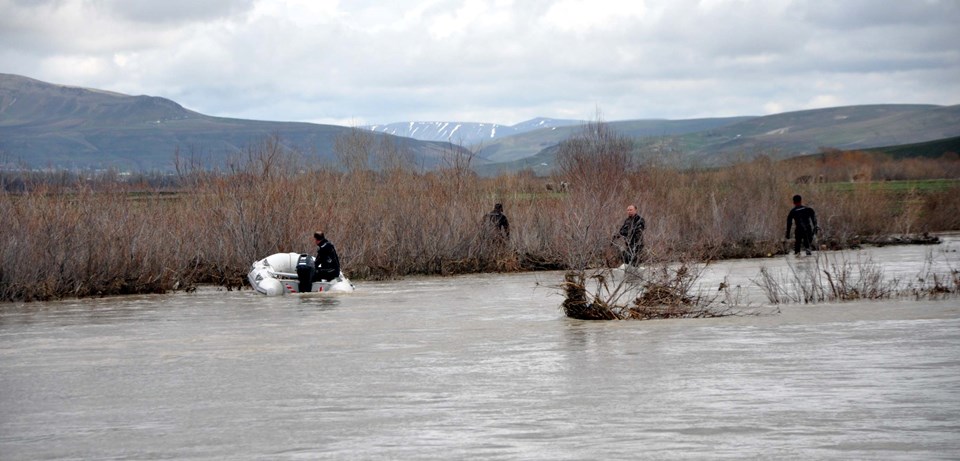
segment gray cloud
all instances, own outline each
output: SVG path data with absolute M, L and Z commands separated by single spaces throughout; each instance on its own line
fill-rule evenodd
M 186 24 L 221 19 L 227 19 L 241 13 L 247 12 L 254 5 L 254 0 L 165 0 L 161 1 L 151 0 L 89 0 L 88 5 L 91 7 L 113 16 L 120 20 L 151 24 L 161 23 L 166 24 Z
M 0 0 L 0 70 L 53 82 L 169 97 L 192 109 L 214 115 L 274 120 L 299 120 L 347 124 L 421 120 L 453 120 L 513 123 L 537 116 L 591 118 L 599 107 L 607 120 L 760 114 L 833 105 L 880 103 L 960 104 L 960 54 L 953 32 L 960 17 L 960 2 L 927 0 L 914 2 L 848 1 L 738 1 L 483 0 L 363 1 L 177 1 L 70 0 L 31 2 Z

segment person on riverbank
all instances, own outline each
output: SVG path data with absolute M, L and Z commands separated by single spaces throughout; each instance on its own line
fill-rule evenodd
M 623 241 L 623 245 L 621 249 L 621 256 L 623 264 L 636 266 L 640 262 L 642 249 L 644 245 L 643 236 L 645 228 L 645 220 L 638 214 L 636 206 L 631 204 L 626 209 L 627 216 L 619 230 L 618 234 L 615 238 L 620 237 Z
M 799 255 L 802 247 L 805 251 L 806 255 L 811 255 L 813 237 L 819 230 L 815 212 L 812 208 L 804 206 L 800 195 L 793 195 L 793 202 L 794 206 L 788 214 L 785 239 L 789 240 L 794 221 L 796 224 L 794 250 L 794 255 Z
M 487 214 L 485 218 L 487 225 L 497 241 L 510 240 L 510 231 L 508 218 L 506 216 L 503 212 L 503 207 L 501 203 L 496 203 L 492 211 Z
M 333 244 L 326 239 L 322 230 L 314 233 L 313 237 L 318 248 L 315 260 L 315 281 L 327 281 L 336 279 L 339 275 L 341 270 L 338 254 Z

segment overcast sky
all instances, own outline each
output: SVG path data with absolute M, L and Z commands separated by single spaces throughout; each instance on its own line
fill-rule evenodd
M 538 116 L 590 120 L 666 119 L 765 114 L 833 106 L 881 103 L 960 104 L 960 0 L 701 0 L 343 0 L 0 0 L 0 70 L 53 83 L 167 97 L 193 110 L 209 115 L 264 120 L 303 121 L 351 126 L 406 121 L 462 121 L 513 124 Z

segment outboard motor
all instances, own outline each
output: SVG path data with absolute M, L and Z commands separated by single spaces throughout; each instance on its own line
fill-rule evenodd
M 300 254 L 296 268 L 299 284 L 299 292 L 304 293 L 311 292 L 313 279 L 314 278 L 315 268 L 311 260 L 310 254 Z

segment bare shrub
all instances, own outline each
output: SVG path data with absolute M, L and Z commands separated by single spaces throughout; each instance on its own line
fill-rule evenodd
M 374 156 L 376 142 L 376 138 L 372 132 L 355 127 L 344 134 L 338 135 L 334 141 L 334 152 L 340 166 L 348 172 L 361 172 L 369 169 Z
M 157 197 L 141 197 L 137 203 L 129 203 L 124 193 L 112 191 L 97 192 L 80 187 L 69 193 L 52 190 L 36 189 L 29 194 L 15 196 L 8 194 L 0 195 L 0 208 L 6 219 L 0 231 L 0 260 L 4 269 L 0 274 L 0 300 L 44 300 L 66 296 L 83 296 L 164 291 L 178 287 L 188 288 L 193 280 L 184 279 L 185 271 L 177 265 L 178 261 L 168 259 L 163 235 L 167 228 L 158 214 L 150 212 L 157 204 Z
M 567 317 L 585 320 L 642 320 L 676 318 L 699 318 L 741 315 L 746 313 L 737 295 L 731 293 L 726 283 L 721 284 L 717 289 L 705 291 L 698 284 L 704 266 L 690 263 L 658 264 L 627 269 L 622 275 L 618 270 L 604 269 L 591 271 L 568 271 L 561 286 L 566 298 L 560 306 Z
M 560 221 L 560 233 L 558 242 L 568 267 L 579 269 L 584 269 L 604 260 L 603 255 L 610 245 L 611 227 L 619 210 L 634 202 L 636 193 L 629 189 L 632 166 L 630 155 L 632 148 L 632 141 L 611 129 L 607 124 L 600 121 L 584 125 L 579 134 L 561 143 L 557 155 L 558 170 L 561 176 L 579 185 L 563 197 L 564 209 L 561 215 L 556 216 Z
M 947 261 L 943 264 L 935 264 L 936 259 L 933 251 L 929 251 L 923 268 L 904 292 L 912 296 L 916 299 L 942 299 L 952 296 L 960 295 L 960 270 L 957 266 L 956 261 Z M 942 255 L 951 254 L 954 250 L 946 249 L 942 251 Z M 937 270 L 937 266 L 945 266 L 946 270 Z
M 863 259 L 859 254 L 852 261 L 844 251 L 830 255 L 819 253 L 812 257 L 797 261 L 788 262 L 788 268 L 786 273 L 773 274 L 765 267 L 761 267 L 759 277 L 754 282 L 761 287 L 770 303 L 804 303 L 808 304 L 833 301 L 867 300 L 888 299 L 901 292 L 901 281 L 896 278 L 888 279 L 884 277 L 883 267 L 868 257 Z
M 790 183 L 788 171 L 768 158 L 762 157 L 729 169 L 704 171 L 692 170 L 686 172 L 649 168 L 640 173 L 646 187 L 641 190 L 641 203 L 645 204 L 645 212 L 656 225 L 649 226 L 647 233 L 650 238 L 648 248 L 653 255 L 682 254 L 692 258 L 705 260 L 738 257 L 756 257 L 778 252 L 776 236 L 783 234 L 783 223 L 788 209 L 783 207 L 795 190 Z
M 324 207 L 317 206 L 319 198 L 313 195 L 309 184 L 298 181 L 301 155 L 298 151 L 285 147 L 274 136 L 247 149 L 243 155 L 229 161 L 225 174 L 210 174 L 198 181 L 190 199 L 183 204 L 182 214 L 186 228 L 180 231 L 190 234 L 196 243 L 195 251 L 209 281 L 231 288 L 244 286 L 246 272 L 251 262 L 278 251 L 287 251 L 311 233 L 312 223 L 303 222 L 302 217 L 309 216 L 311 220 L 323 215 Z
M 900 283 L 899 279 L 885 280 L 883 267 L 870 259 L 862 260 L 858 257 L 855 262 L 840 258 L 836 258 L 828 262 L 828 267 L 823 271 L 829 288 L 828 299 L 844 301 L 865 299 L 869 300 L 884 299 L 890 298 L 898 289 Z
M 578 185 L 578 189 L 586 189 L 591 195 L 606 196 L 613 191 L 618 193 L 621 186 L 625 184 L 633 168 L 630 155 L 633 147 L 632 140 L 620 134 L 601 121 L 588 123 L 582 127 L 580 133 L 560 143 L 557 155 L 557 163 L 560 174 Z
M 918 213 L 917 229 L 925 232 L 955 229 L 960 229 L 960 200 L 956 200 L 960 193 L 960 185 L 943 190 L 930 192 L 919 199 L 920 203 Z
M 584 320 L 614 320 L 621 319 L 606 301 L 594 296 L 592 300 L 587 289 L 585 271 L 568 271 L 564 277 L 564 281 L 561 287 L 564 291 L 565 297 L 561 307 L 567 317 Z

